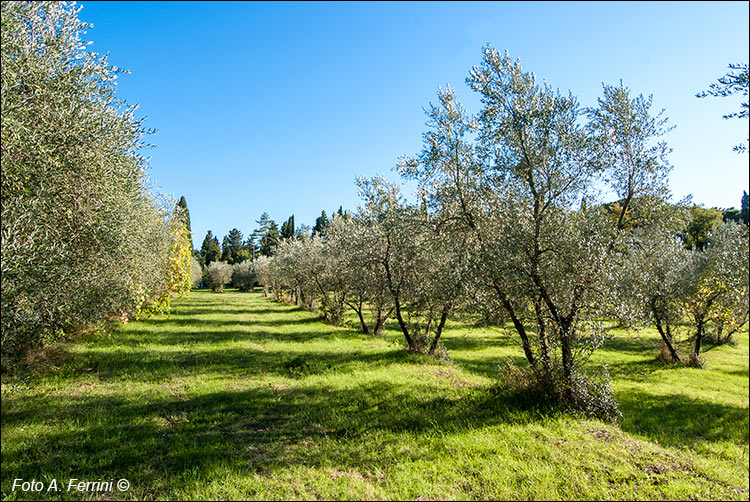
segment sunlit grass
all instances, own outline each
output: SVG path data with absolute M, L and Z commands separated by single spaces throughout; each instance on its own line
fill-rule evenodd
M 495 391 L 497 367 L 509 357 L 523 365 L 523 354 L 513 338 L 491 329 L 472 329 L 452 322 L 444 336 L 452 361 L 442 362 L 407 354 L 394 325 L 383 338 L 362 335 L 349 327 L 336 328 L 318 320 L 316 316 L 253 294 L 230 291 L 222 294 L 200 291 L 176 302 L 172 314 L 129 324 L 109 336 L 77 340 L 62 347 L 69 353 L 57 369 L 42 371 L 27 380 L 4 379 L 2 395 L 2 498 L 254 499 L 624 499 L 748 499 L 748 334 L 742 332 L 739 345 L 708 348 L 706 369 L 674 368 L 657 361 L 657 338 L 652 332 L 618 333 L 590 362 L 596 366 L 607 362 L 624 417 L 617 426 L 586 420 Z M 132 485 L 125 493 L 25 493 L 10 490 L 14 478 L 50 481 L 128 479 Z

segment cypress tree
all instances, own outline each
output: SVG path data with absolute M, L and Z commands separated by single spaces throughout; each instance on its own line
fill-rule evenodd
M 287 239 L 293 237 L 295 233 L 294 214 L 293 216 L 292 214 L 286 222 L 282 223 L 281 230 L 281 235 L 280 235 L 282 239 Z
M 182 210 L 183 214 L 184 221 L 187 229 L 190 234 L 190 238 L 191 250 L 195 249 L 194 248 L 192 236 L 190 215 L 189 210 L 186 203 L 185 197 L 181 196 L 176 205 L 176 206 Z

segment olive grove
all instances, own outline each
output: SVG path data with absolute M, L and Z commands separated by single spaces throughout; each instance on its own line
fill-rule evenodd
M 583 371 L 588 357 L 605 342 L 609 327 L 655 325 L 673 362 L 681 361 L 675 345 L 677 331 L 689 333 L 694 347 L 688 361 L 700 366 L 700 348 L 710 323 L 717 337 L 730 337 L 747 319 L 747 226 L 731 221 L 720 226 L 701 249 L 688 250 L 681 241 L 689 221 L 684 203 L 669 203 L 667 145 L 663 138 L 670 129 L 662 112 L 652 112 L 652 98 L 632 95 L 625 85 L 605 85 L 596 107 L 583 108 L 571 93 L 563 94 L 522 69 L 520 62 L 487 46 L 482 63 L 472 69 L 466 83 L 480 95 L 482 107 L 477 115 L 468 114 L 451 88 L 438 90 L 438 103 L 429 106 L 423 150 L 395 166 L 405 180 L 416 180 L 418 205 L 407 202 L 397 186 L 378 177 L 358 180 L 362 204 L 355 213 L 329 221 L 325 234 L 280 245 L 257 277 L 282 300 L 284 290 L 310 310 L 317 299 L 326 319 L 340 323 L 344 304 L 357 313 L 361 331 L 380 333 L 386 318 L 394 317 L 410 351 L 435 355 L 448 316 L 464 313 L 514 331 L 528 362 L 528 378 L 537 391 L 594 415 L 617 419 L 618 411 L 607 382 L 606 370 L 598 376 Z M 373 321 L 365 320 L 368 307 Z

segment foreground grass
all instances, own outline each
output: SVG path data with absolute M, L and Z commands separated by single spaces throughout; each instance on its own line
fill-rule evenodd
M 171 315 L 128 324 L 110 336 L 78 340 L 62 347 L 67 353 L 59 366 L 25 379 L 4 379 L 2 389 L 2 495 L 4 500 L 30 498 L 129 499 L 748 499 L 748 335 L 742 333 L 739 345 L 710 348 L 707 369 L 672 368 L 657 362 L 654 333 L 620 334 L 595 355 L 594 365 L 608 362 L 624 417 L 618 426 L 578 418 L 494 391 L 498 365 L 510 357 L 522 365 L 522 350 L 499 332 L 451 325 L 444 337 L 453 361 L 441 363 L 405 353 L 395 330 L 380 339 L 324 324 L 313 315 L 250 293 L 195 292 L 177 301 Z M 128 491 L 67 492 L 70 478 L 88 481 L 128 479 Z M 11 488 L 15 478 L 59 483 L 59 492 L 25 493 Z

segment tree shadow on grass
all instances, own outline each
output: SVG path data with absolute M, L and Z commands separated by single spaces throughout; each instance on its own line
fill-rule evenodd
M 173 309 L 170 314 L 171 317 L 190 317 L 196 315 L 221 314 L 227 314 L 240 316 L 243 315 L 252 315 L 275 314 L 281 315 L 296 311 L 304 312 L 312 314 L 312 313 L 294 308 L 285 308 L 281 306 L 275 309 L 271 308 L 235 308 L 237 309 L 219 307 L 213 308 L 209 306 L 201 307 L 194 307 L 191 305 L 183 305 Z
M 177 377 L 199 375 L 225 377 L 234 377 L 246 375 L 262 375 L 300 378 L 309 375 L 372 369 L 380 370 L 389 365 L 411 361 L 413 357 L 404 350 L 376 351 L 323 351 L 307 352 L 275 350 L 267 350 L 261 346 L 218 348 L 199 350 L 156 351 L 123 349 L 80 353 L 67 361 L 66 366 L 59 371 L 59 376 L 70 379 L 77 379 L 86 375 L 96 376 L 101 381 L 156 382 L 167 381 Z
M 511 361 L 514 365 L 520 368 L 528 367 L 528 363 L 524 356 L 520 355 L 492 357 L 477 359 L 466 358 L 459 355 L 452 355 L 451 358 L 456 365 L 466 370 L 474 373 L 478 375 L 490 378 L 497 378 L 501 368 L 507 361 Z
M 220 468 L 262 473 L 295 465 L 381 471 L 394 463 L 420 460 L 420 452 L 399 449 L 398 434 L 460 433 L 466 430 L 502 424 L 532 423 L 554 417 L 559 411 L 551 407 L 543 407 L 519 395 L 500 394 L 486 388 L 460 388 L 453 397 L 435 396 L 433 386 L 422 384 L 398 385 L 378 380 L 342 391 L 316 387 L 291 388 L 262 386 L 244 391 L 223 390 L 194 396 L 172 396 L 141 402 L 115 395 L 89 397 L 43 396 L 5 402 L 1 413 L 4 426 L 62 423 L 72 425 L 39 432 L 34 440 L 23 445 L 10 444 L 3 453 L 3 469 L 7 476 L 29 479 L 52 475 L 58 478 L 107 479 L 114 476 L 129 478 L 138 497 L 142 490 L 157 490 L 165 478 L 194 479 Z M 665 446 L 699 447 L 701 442 L 729 441 L 748 444 L 748 409 L 676 396 L 665 397 L 635 391 L 620 398 L 624 417 L 620 428 Z
M 196 479 L 219 468 L 262 473 L 292 465 L 381 470 L 396 462 L 418 461 L 421 453 L 399 448 L 399 433 L 432 434 L 436 430 L 456 432 L 494 424 L 526 422 L 546 418 L 547 412 L 482 389 L 460 388 L 457 398 L 434 397 L 434 389 L 427 384 L 396 385 L 378 380 L 349 389 L 332 391 L 321 387 L 288 389 L 262 387 L 244 391 L 217 391 L 193 397 L 172 396 L 140 403 L 117 395 L 89 397 L 62 396 L 10 401 L 3 406 L 2 419 L 6 428 L 32 422 L 72 424 L 40 431 L 28 444 L 11 444 L 3 453 L 4 478 L 40 479 L 44 475 L 60 478 L 99 479 L 128 478 L 133 489 L 130 495 L 140 498 L 147 493 L 157 493 L 165 479 Z
M 674 368 L 681 368 L 682 366 L 664 361 L 656 356 L 649 359 L 639 359 L 634 361 L 616 362 L 611 362 L 607 364 L 607 371 L 613 379 L 623 380 L 627 380 L 635 382 L 642 382 L 650 380 L 654 372 L 661 370 L 666 370 Z
M 704 442 L 730 441 L 736 444 L 748 444 L 748 408 L 717 403 L 692 398 L 678 394 L 665 396 L 632 390 L 618 395 L 623 417 L 620 427 L 624 431 L 645 437 L 664 446 L 695 447 Z
M 508 337 L 501 334 L 482 332 L 478 330 L 475 332 L 471 332 L 467 335 L 452 336 L 450 332 L 446 332 L 446 336 L 442 341 L 448 350 L 453 351 L 468 351 L 485 350 L 497 347 L 515 347 L 521 345 L 515 343 Z
M 658 347 L 659 340 L 652 338 L 648 338 L 619 335 L 612 338 L 607 339 L 601 349 L 605 351 L 628 352 L 640 355 L 647 352 L 658 354 L 659 350 Z
M 749 368 L 746 368 L 742 369 L 732 370 L 722 371 L 722 372 L 728 375 L 729 375 L 747 378 L 750 377 L 750 370 Z
M 200 324 L 196 325 L 195 329 L 181 329 L 181 325 L 165 326 L 159 329 L 150 329 L 146 326 L 142 329 L 131 328 L 118 334 L 117 338 L 112 340 L 113 345 L 119 341 L 128 341 L 135 345 L 145 343 L 168 346 L 188 344 L 206 344 L 245 341 L 259 343 L 270 341 L 299 343 L 320 340 L 331 340 L 335 338 L 358 340 L 367 336 L 350 329 L 328 326 L 320 326 L 320 329 L 305 331 L 294 325 L 295 331 L 286 331 L 277 329 L 272 325 L 261 323 L 251 325 L 237 322 L 221 322 L 213 325 L 207 330 L 199 330 Z
M 249 326 L 282 326 L 314 323 L 318 320 L 314 318 L 297 318 L 287 319 L 265 320 L 261 321 L 249 318 L 245 316 L 238 316 L 227 318 L 220 320 L 173 317 L 166 319 L 152 319 L 147 321 L 148 324 L 155 326 L 172 326 L 176 327 L 187 326 L 211 326 L 234 325 L 240 324 Z

